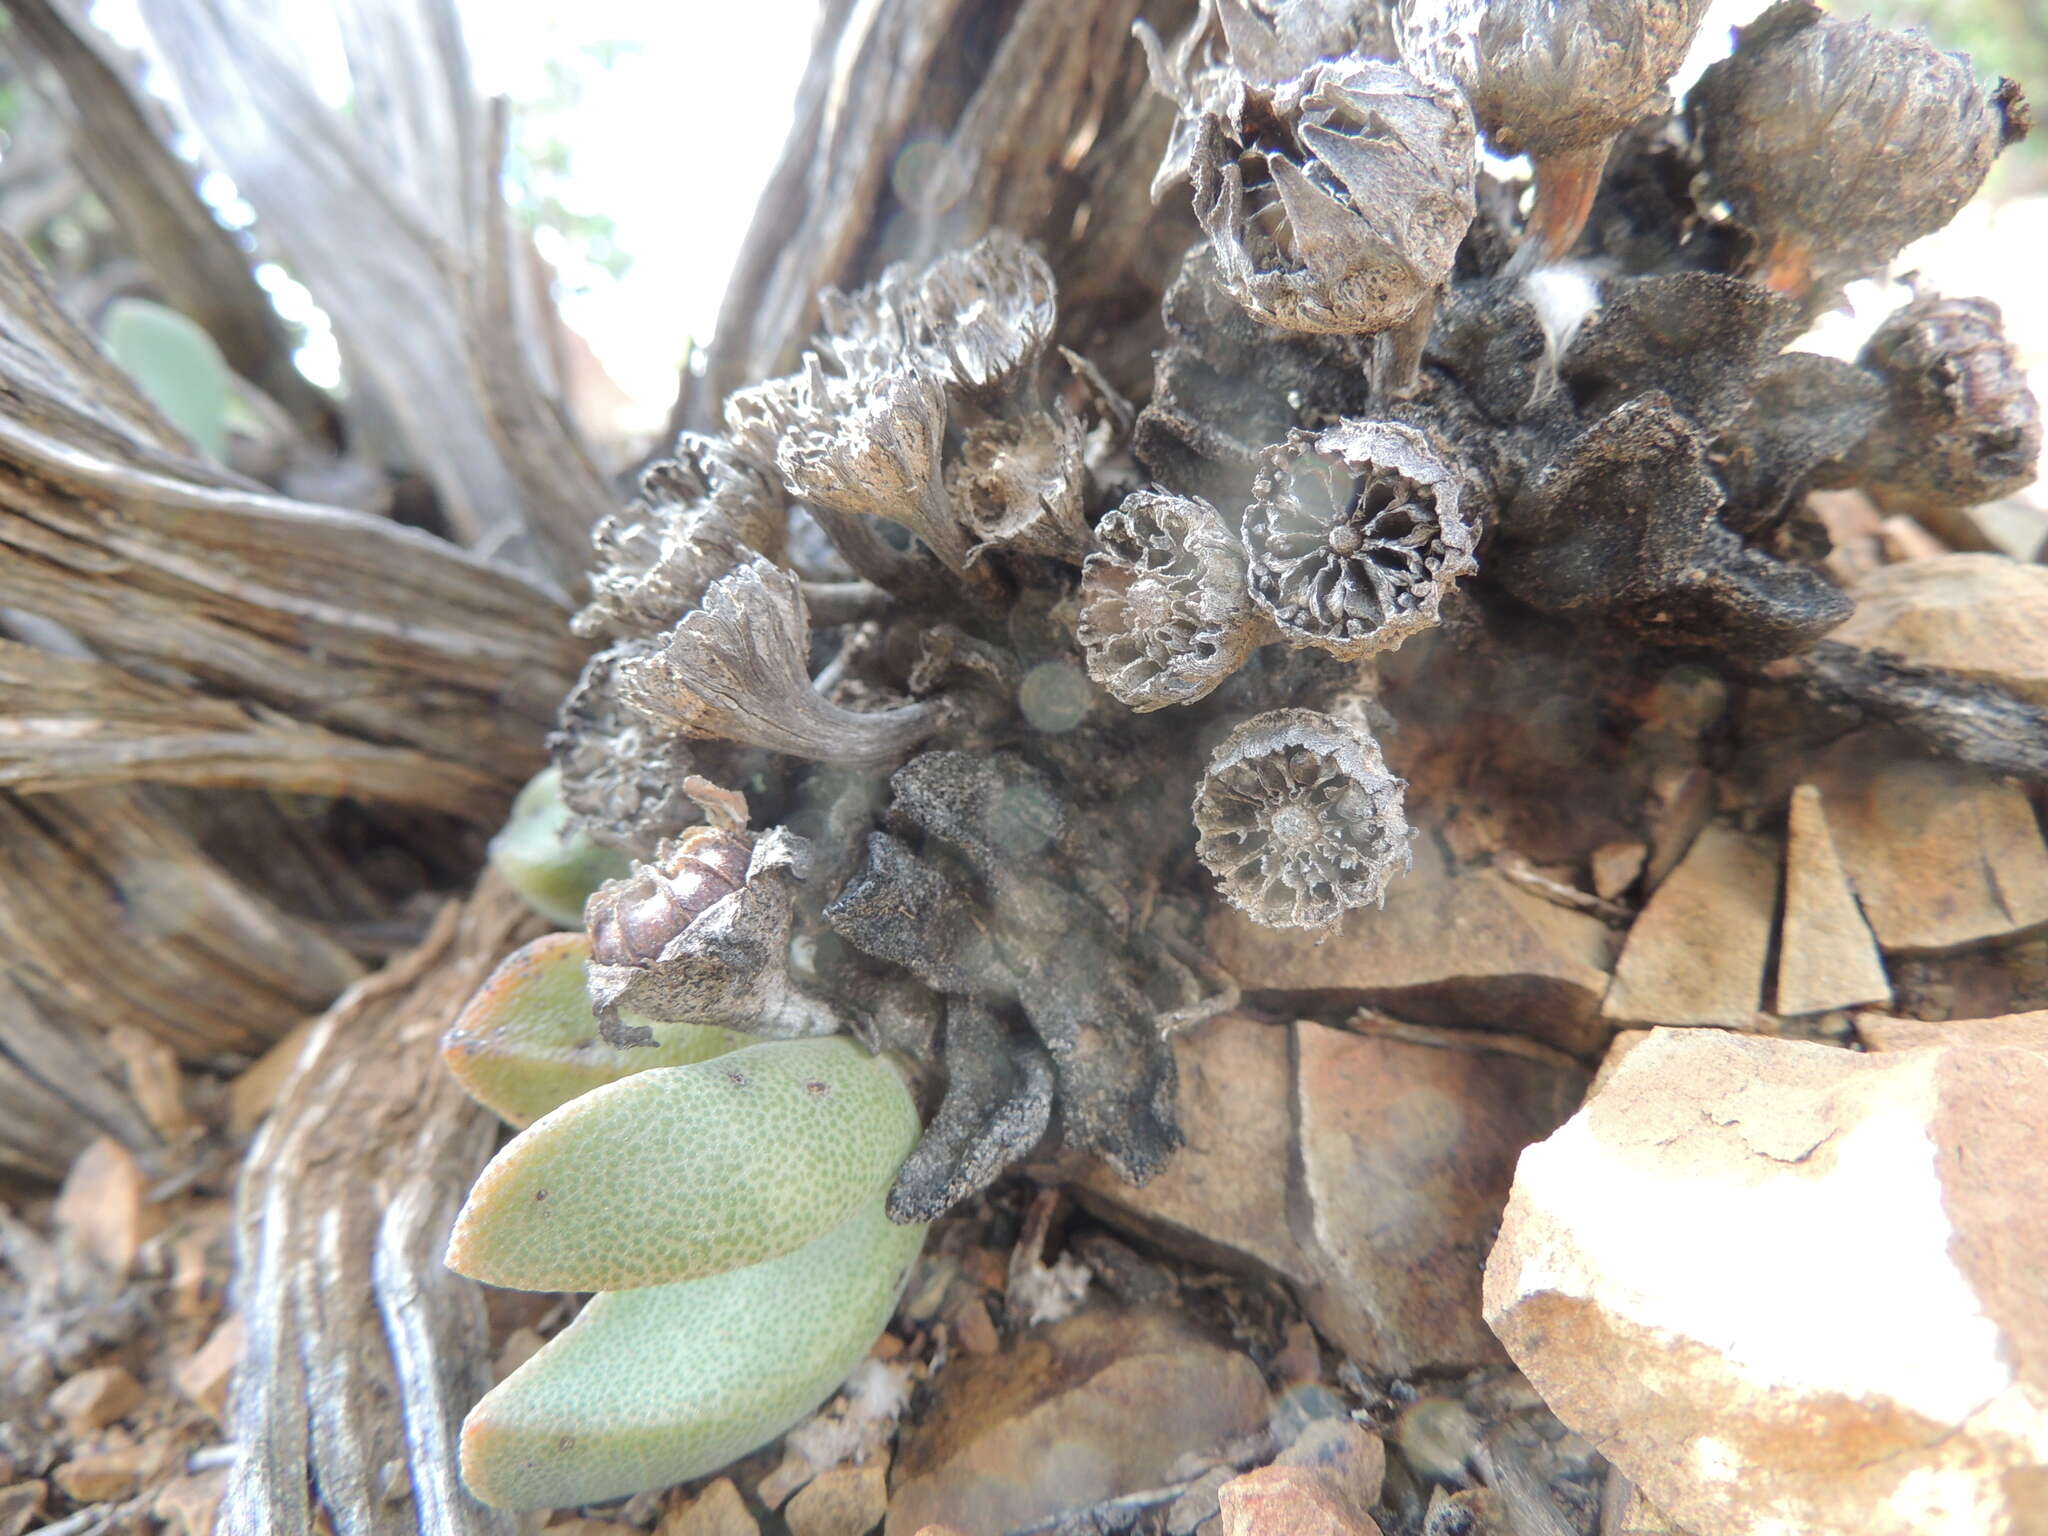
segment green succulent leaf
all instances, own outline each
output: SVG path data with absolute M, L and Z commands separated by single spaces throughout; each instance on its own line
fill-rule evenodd
M 100 340 L 111 358 L 134 379 L 144 395 L 175 425 L 216 460 L 225 458 L 233 376 L 212 336 L 185 315 L 151 300 L 124 296 L 109 305 L 100 320 Z
M 926 1229 L 891 1224 L 876 1197 L 832 1231 L 774 1260 L 680 1283 L 596 1296 L 568 1328 L 481 1400 L 464 1423 L 460 1460 L 466 1485 L 483 1502 L 503 1509 L 535 1509 L 588 1503 L 660 1488 L 714 1471 L 775 1438 L 818 1407 L 861 1360 L 889 1319 Z
M 919 1135 L 919 1115 L 896 1069 L 843 1036 L 758 1044 L 699 1064 L 640 1072 L 576 1098 L 542 1117 L 499 1152 L 478 1179 L 453 1228 L 448 1267 L 486 1283 L 531 1290 L 605 1291 L 666 1284 L 753 1264 L 793 1251 L 879 1197 Z
M 507 822 L 490 843 L 489 861 L 539 915 L 568 928 L 582 927 L 585 900 L 602 882 L 630 874 L 631 860 L 623 853 L 598 843 L 578 828 L 561 794 L 559 770 L 549 767 L 530 780 L 515 799 Z
M 586 1092 L 641 1071 L 686 1065 L 717 1057 L 749 1043 L 749 1036 L 717 1027 L 674 1023 L 648 1024 L 660 1039 L 654 1047 L 622 1049 L 604 1043 L 589 1002 L 586 980 L 590 944 L 583 932 L 544 935 L 508 957 L 482 986 L 442 1038 L 443 1060 L 469 1094 L 515 1127 L 522 1127 Z

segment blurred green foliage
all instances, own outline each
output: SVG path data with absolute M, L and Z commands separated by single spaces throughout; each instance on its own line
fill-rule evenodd
M 559 281 L 570 291 L 585 291 L 602 277 L 617 279 L 631 266 L 631 256 L 618 243 L 615 221 L 605 213 L 579 205 L 574 190 L 576 178 L 570 130 L 578 108 L 621 59 L 639 52 L 639 44 L 622 38 L 583 42 L 547 57 L 543 87 L 516 102 L 512 142 L 506 170 L 506 192 L 514 212 L 531 228 L 553 230 L 561 239 L 571 260 L 554 260 Z

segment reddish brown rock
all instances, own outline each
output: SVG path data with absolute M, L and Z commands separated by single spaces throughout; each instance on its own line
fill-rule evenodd
M 886 1529 L 890 1536 L 911 1536 L 927 1524 L 951 1525 L 973 1536 L 1011 1531 L 1073 1507 L 1162 1485 L 1175 1462 L 1259 1429 L 1265 1422 L 1268 1396 L 1261 1374 L 1248 1357 L 1204 1338 L 1167 1312 L 1094 1310 L 1018 1336 L 998 1356 L 957 1358 L 938 1376 L 932 1409 L 900 1437 Z
M 177 1368 L 175 1379 L 178 1387 L 189 1399 L 219 1420 L 225 1422 L 225 1405 L 232 1374 L 242 1355 L 246 1334 L 242 1315 L 237 1311 L 221 1323 L 197 1352 Z
M 1882 567 L 1868 574 L 1852 588 L 1856 611 L 1827 639 L 1899 655 L 1913 665 L 1940 668 L 1976 681 L 1993 684 L 2029 702 L 2048 705 L 2048 569 L 1990 553 L 1944 553 L 1931 558 Z
M 1388 1374 L 1463 1369 L 1497 1362 L 1501 1356 L 1479 1313 L 1479 1275 L 1521 1149 L 1559 1125 L 1577 1107 L 1588 1075 L 1574 1067 L 1503 1052 L 1361 1035 L 1300 1021 L 1296 1026 L 1295 1107 L 1300 1178 L 1292 1205 L 1315 1274 L 1302 1299 L 1316 1326 L 1366 1370 Z
M 1775 842 L 1718 825 L 1702 829 L 1683 861 L 1657 889 L 1629 932 L 1601 1011 L 1609 1020 L 1642 1024 L 1748 1026 L 1759 1009 L 1776 908 L 1779 856 Z
M 1341 934 L 1321 942 L 1308 934 L 1264 928 L 1231 909 L 1214 914 L 1206 931 L 1213 955 L 1248 990 L 1297 1001 L 1343 999 L 1381 1006 L 1407 1020 L 1520 1032 L 1582 1057 L 1596 1053 L 1610 1032 L 1598 1016 L 1614 955 L 1614 934 L 1603 921 L 1532 895 L 1490 868 L 1451 875 L 1429 837 L 1415 844 L 1414 868 L 1390 886 L 1383 910 L 1353 914 Z
M 881 1523 L 887 1511 L 887 1456 L 863 1464 L 834 1467 L 820 1474 L 790 1500 L 782 1511 L 792 1536 L 865 1536 Z
M 1876 942 L 1856 902 L 1827 826 L 1819 789 L 1805 784 L 1794 790 L 1789 806 L 1784 893 L 1774 1011 L 1791 1016 L 1890 1001 L 1891 988 Z
M 214 1536 L 220 1508 L 225 1496 L 228 1469 L 223 1467 L 171 1479 L 158 1490 L 152 1502 L 151 1512 L 163 1525 L 163 1536 Z
M 1095 1159 L 1074 1159 L 1071 1170 L 1078 1194 L 1085 1203 L 1196 1261 L 1241 1270 L 1250 1262 L 1298 1284 L 1310 1281 L 1313 1267 L 1289 1228 L 1286 1197 L 1293 1160 L 1292 1064 L 1289 1029 L 1238 1015 L 1223 1015 L 1173 1038 L 1179 1077 L 1178 1113 L 1188 1142 L 1145 1186 L 1132 1186 Z
M 147 1178 L 133 1154 L 111 1138 L 100 1138 L 79 1155 L 68 1172 L 52 1216 L 66 1245 L 117 1278 L 128 1275 L 143 1242 L 160 1224 L 159 1213 L 147 1204 Z
M 137 1491 L 149 1453 L 143 1446 L 133 1445 L 85 1453 L 59 1465 L 52 1474 L 53 1480 L 66 1496 L 81 1504 L 93 1504 L 128 1498 Z
M 1360 1511 L 1370 1510 L 1380 1496 L 1386 1469 L 1386 1455 L 1384 1442 L 1348 1418 L 1315 1419 L 1276 1459 L 1278 1465 L 1312 1468 L 1352 1507 Z
M 113 1423 L 125 1416 L 143 1401 L 143 1388 L 130 1372 L 119 1366 L 103 1366 L 81 1372 L 69 1378 L 49 1396 L 48 1407 L 64 1422 L 67 1429 L 75 1438 Z
M 1859 733 L 1838 744 L 1813 765 L 1829 830 L 1865 916 L 1883 949 L 1889 954 L 1942 954 L 2003 940 L 2048 924 L 2048 850 L 2027 796 L 2011 784 L 1969 764 L 1900 753 L 1883 740 Z
M 1602 1091 L 1558 1133 L 1525 1153 L 1485 1280 L 1487 1317 L 1557 1417 L 1594 1443 L 1661 1509 L 1696 1536 L 1923 1536 L 1930 1532 L 2024 1536 L 2048 1489 L 2048 1314 L 2038 1290 L 2048 1259 L 2048 1058 L 2033 1050 L 1974 1046 L 1878 1054 L 1716 1031 L 1660 1030 L 1626 1057 Z
M 1595 892 L 1603 899 L 1612 900 L 1624 895 L 1643 873 L 1648 851 L 1646 846 L 1639 842 L 1614 842 L 1597 847 L 1590 857 L 1590 871 Z
M 719 1478 L 700 1491 L 695 1498 L 665 1512 L 657 1528 L 656 1536 L 758 1536 L 758 1524 L 748 1510 L 739 1491 L 729 1478 Z
M 1321 1332 L 1369 1370 L 1459 1369 L 1499 1362 L 1499 1351 L 1478 1312 L 1478 1273 L 1522 1146 L 1548 1133 L 1576 1107 L 1588 1075 L 1563 1058 L 1509 1035 L 1489 1041 L 1452 1030 L 1414 1030 L 1415 1038 L 1337 1030 L 1304 1021 L 1286 1029 L 1231 1015 L 1177 1039 L 1186 1147 L 1146 1186 L 1131 1186 L 1095 1165 L 1075 1165 L 1079 1191 L 1091 1208 L 1169 1247 L 1221 1267 L 1265 1269 L 1289 1281 Z
M 1882 1014 L 1865 1012 L 1858 1015 L 1855 1022 L 1858 1036 L 1869 1050 L 1882 1052 L 1958 1045 L 2003 1046 L 2048 1051 L 2048 1010 L 1986 1018 L 1934 1022 L 1890 1017 Z
M 1313 1468 L 1277 1464 L 1256 1469 L 1223 1484 L 1219 1496 L 1223 1536 L 1381 1536 L 1380 1527 Z

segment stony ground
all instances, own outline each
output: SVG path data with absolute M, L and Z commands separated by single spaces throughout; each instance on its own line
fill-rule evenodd
M 1386 668 L 1389 753 L 1425 835 L 1385 910 L 1322 947 L 1218 917 L 1206 945 L 1245 988 L 1245 1006 L 1178 1038 L 1187 1149 L 1141 1191 L 1082 1160 L 1047 1163 L 937 1224 L 895 1322 L 839 1398 L 794 1434 L 705 1484 L 531 1523 L 580 1536 L 914 1535 L 918 1532 L 1598 1536 L 1682 1532 L 2022 1532 L 2017 1513 L 2048 1504 L 2048 1187 L 2048 938 L 2048 853 L 2028 788 L 1840 721 L 1787 726 L 1788 698 L 1688 665 L 1618 683 L 1567 651 L 1531 660 L 1511 696 L 1457 708 L 1455 645 Z M 9 1190 L 0 1213 L 0 1532 L 210 1532 L 232 1455 L 219 1419 L 241 1338 L 229 1295 L 235 1167 L 293 1058 L 291 1041 L 232 1081 L 186 1071 L 140 1037 L 126 1043 L 130 1082 L 169 1143 L 147 1166 L 108 1142 L 81 1156 L 61 1191 Z M 2032 549 L 1955 554 L 1924 528 L 1828 497 L 1838 573 L 1862 601 L 1843 637 L 2048 703 L 2048 572 L 2035 563 L 2048 521 L 2022 505 L 1999 525 Z M 570 1298 L 493 1294 L 495 1364 L 506 1374 L 572 1315 Z M 384 1496 L 410 1497 L 396 1466 Z

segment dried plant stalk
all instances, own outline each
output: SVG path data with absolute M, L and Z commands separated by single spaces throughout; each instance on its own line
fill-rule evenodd
M 519 1519 L 481 1506 L 459 1486 L 455 1442 L 463 1412 L 489 1385 L 488 1330 L 481 1290 L 443 1267 L 441 1257 L 459 1200 L 492 1149 L 497 1125 L 440 1067 L 436 1042 L 450 1018 L 504 956 L 541 928 L 510 889 L 489 875 L 471 899 L 444 912 L 423 945 L 351 990 L 319 1021 L 245 1166 L 239 1195 L 237 1292 L 249 1339 L 230 1392 L 229 1427 L 239 1453 L 217 1529 L 226 1536 L 333 1528 L 382 1536 L 514 1536 Z M 386 1469 L 396 1465 L 410 1477 L 410 1497 L 386 1497 Z

